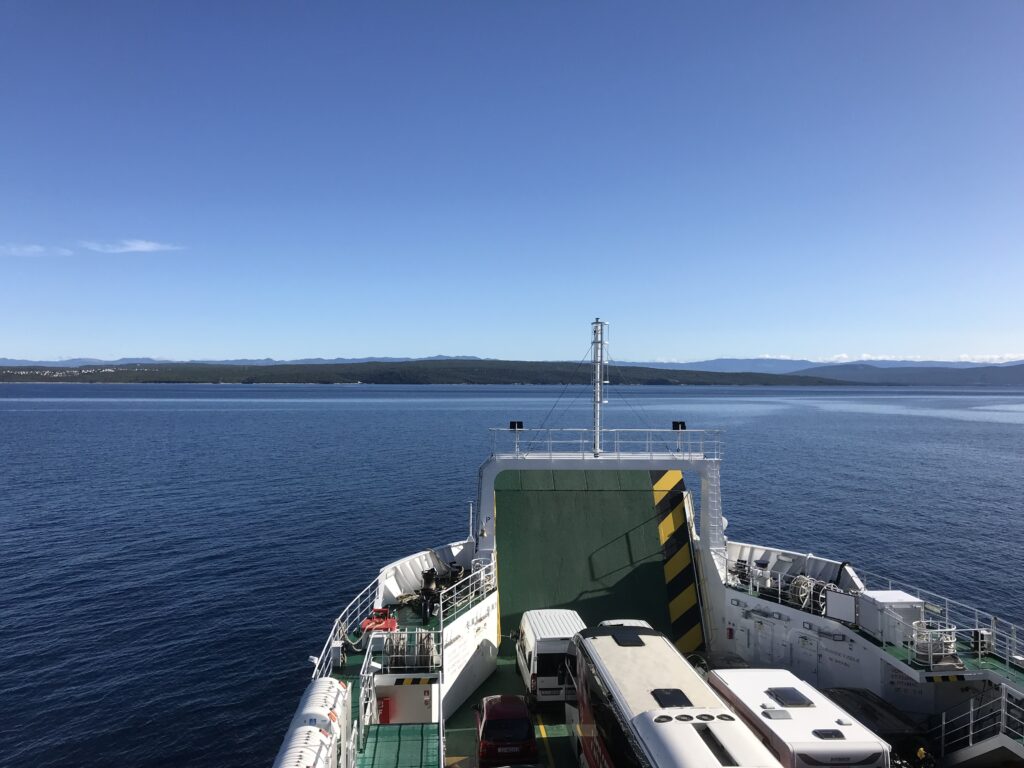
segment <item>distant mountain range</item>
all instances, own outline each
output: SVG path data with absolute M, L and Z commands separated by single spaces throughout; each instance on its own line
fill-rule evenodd
M 1024 386 L 1024 362 L 991 366 L 978 366 L 967 368 L 935 367 L 878 367 L 873 364 L 859 363 L 815 367 L 799 371 L 796 375 L 812 377 L 825 377 L 852 383 L 913 386 Z
M 263 384 L 283 383 L 334 384 L 358 383 L 387 384 L 589 384 L 591 375 L 590 366 L 567 362 L 541 362 L 463 359 L 331 364 L 230 365 L 206 363 L 157 363 L 123 364 L 105 363 L 74 367 L 0 366 L 0 382 L 172 383 L 230 383 Z M 672 371 L 659 368 L 629 367 L 609 371 L 609 380 L 615 384 L 660 385 L 751 385 L 830 386 L 840 382 L 818 377 L 745 373 L 723 373 L 692 371 Z
M 11 366 L 76 367 L 98 365 L 160 365 L 178 363 L 221 365 L 261 366 L 278 365 L 305 365 L 328 364 L 332 365 L 373 362 L 391 363 L 396 362 L 406 362 L 414 360 L 475 360 L 482 359 L 474 356 L 450 356 L 439 355 L 425 358 L 391 357 L 335 358 L 330 359 L 320 358 L 309 358 L 283 361 L 270 358 L 253 359 L 205 360 L 179 361 L 146 357 L 128 358 L 121 358 L 114 360 L 108 360 L 92 358 L 77 358 L 55 361 L 40 361 L 0 358 L 0 365 Z
M 437 356 L 429 358 L 348 358 L 278 361 L 273 359 L 175 362 L 143 358 L 125 358 L 113 361 L 81 359 L 50 362 L 0 359 L 0 381 L 134 381 L 292 383 L 567 383 L 589 379 L 588 367 L 565 361 L 543 362 L 505 361 L 467 356 Z M 808 360 L 726 358 L 692 363 L 616 362 L 611 377 L 623 383 L 648 384 L 758 384 L 765 385 L 850 384 L 912 386 L 1024 386 L 1024 361 L 990 365 L 964 362 L 920 361 L 876 361 L 820 365 Z
M 956 361 L 866 360 L 844 363 L 826 363 L 804 359 L 768 358 L 718 358 L 709 360 L 691 362 L 615 361 L 615 365 L 623 366 L 724 373 L 752 373 L 789 374 L 814 369 L 862 365 L 878 368 L 953 368 L 1008 367 L 1024 363 L 1024 359 L 1002 363 L 987 363 Z M 437 355 L 423 358 L 402 357 L 312 358 L 281 360 L 271 358 L 251 359 L 191 360 L 180 361 L 147 357 L 120 358 L 115 360 L 91 358 L 77 358 L 53 361 L 47 361 L 0 358 L 0 365 L 11 366 L 77 367 L 104 364 L 115 365 L 187 363 L 196 364 L 259 366 L 280 365 L 332 365 L 362 363 L 392 363 L 425 360 L 496 360 L 474 356 L 458 356 Z
M 782 374 L 791 374 L 811 369 L 832 368 L 854 365 L 865 365 L 877 368 L 949 368 L 954 369 L 988 367 L 1007 367 L 1024 363 L 1024 359 L 1000 364 L 956 361 L 867 360 L 845 363 L 825 363 L 802 359 L 764 358 L 717 358 L 710 360 L 680 363 L 654 362 L 625 362 L 617 361 L 617 365 L 651 367 L 657 367 L 675 370 L 695 370 L 713 372 L 748 372 Z

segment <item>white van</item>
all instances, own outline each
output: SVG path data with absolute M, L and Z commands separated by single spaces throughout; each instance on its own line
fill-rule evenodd
M 516 639 L 517 666 L 534 702 L 562 702 L 575 699 L 575 693 L 566 673 L 566 659 L 573 637 L 586 626 L 576 611 L 560 609 L 529 610 L 523 613 Z

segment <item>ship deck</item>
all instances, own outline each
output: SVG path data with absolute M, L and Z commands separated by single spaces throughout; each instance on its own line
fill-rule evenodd
M 953 675 L 974 672 L 982 672 L 990 670 L 1009 680 L 1018 686 L 1024 686 L 1024 670 L 1015 665 L 1006 663 L 1000 656 L 990 653 L 979 654 L 972 650 L 969 643 L 958 640 L 957 647 L 959 662 L 964 666 L 960 668 L 950 668 L 943 671 L 929 670 L 928 666 L 917 661 L 908 647 L 885 643 L 884 649 L 887 653 L 915 670 L 933 671 L 937 674 Z M 860 635 L 878 644 L 876 640 L 861 630 Z
M 991 671 L 1019 687 L 1024 687 L 1024 667 L 1008 661 L 1003 657 L 993 652 L 978 653 L 964 637 L 958 635 L 956 648 L 957 656 L 954 662 L 941 668 L 932 668 L 916 659 L 910 647 L 889 642 L 882 643 L 870 633 L 855 625 L 847 625 L 862 638 L 881 648 L 890 656 L 914 670 L 940 676 L 950 676 Z M 730 583 L 729 588 L 743 594 L 754 594 L 775 602 L 780 598 L 777 589 L 760 592 L 747 586 L 739 586 Z
M 668 633 L 673 630 L 659 529 L 662 515 L 657 508 L 651 472 L 638 470 L 592 471 L 512 470 L 501 472 L 496 481 L 496 540 L 500 541 L 498 580 L 501 640 L 496 669 L 448 719 L 444 725 L 445 768 L 476 768 L 477 739 L 475 706 L 486 696 L 497 694 L 525 695 L 527 690 L 516 669 L 514 645 L 508 637 L 518 626 L 523 610 L 546 608 L 571 608 L 590 626 L 608 618 L 639 618 Z M 437 765 L 437 725 L 376 725 L 366 728 L 364 747 L 360 750 L 356 768 L 410 768 Z M 539 764 L 551 768 L 578 765 L 565 724 L 565 704 L 538 705 L 533 712 Z M 360 673 L 365 654 L 350 652 L 343 667 L 332 670 L 332 676 L 351 685 L 352 718 L 359 718 Z M 425 626 L 417 612 L 406 606 L 390 606 L 396 613 L 399 629 L 441 629 L 435 616 Z M 580 557 L 566 557 L 568 543 Z M 459 616 L 457 609 L 446 617 L 446 624 Z
M 517 671 L 513 643 L 507 639 L 500 646 L 496 670 L 445 723 L 445 768 L 476 768 L 477 739 L 474 706 L 487 696 L 498 694 L 526 695 L 527 691 Z M 402 724 L 368 726 L 365 748 L 359 753 L 357 768 L 426 768 L 437 765 L 438 732 L 435 724 Z M 547 768 L 567 768 L 578 765 L 569 742 L 563 705 L 547 705 L 536 708 L 533 713 L 540 761 Z M 352 718 L 357 718 L 360 687 L 360 672 L 365 654 L 350 653 L 344 666 L 335 668 L 331 675 L 351 686 Z M 422 623 L 415 612 L 403 608 L 398 610 L 400 628 L 423 627 Z

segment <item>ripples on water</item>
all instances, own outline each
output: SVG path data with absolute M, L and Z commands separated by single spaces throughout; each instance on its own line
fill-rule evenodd
M 489 450 L 488 428 L 515 418 L 539 427 L 562 390 L 548 387 L 200 386 L 0 385 L 0 762 L 36 765 L 258 765 L 272 761 L 310 670 L 306 657 L 317 652 L 339 608 L 390 558 L 465 536 L 467 501 L 475 495 L 476 469 Z M 731 537 L 835 557 L 966 600 L 1019 623 L 1024 620 L 1021 590 L 1024 478 L 1024 392 L 1003 390 L 632 388 L 614 393 L 606 422 L 614 426 L 664 426 L 681 417 L 692 427 L 726 429 L 723 497 Z M 588 395 L 572 388 L 546 426 L 585 426 L 590 416 Z

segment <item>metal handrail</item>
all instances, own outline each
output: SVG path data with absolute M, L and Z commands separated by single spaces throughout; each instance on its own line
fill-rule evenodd
M 367 649 L 362 668 L 362 675 L 389 674 L 415 671 L 428 673 L 435 672 L 441 668 L 441 632 L 418 628 L 408 628 L 389 631 L 375 631 L 368 634 L 366 645 Z
M 373 673 L 365 671 L 365 664 L 364 670 L 361 674 L 360 696 L 358 725 L 358 751 L 362 751 L 365 747 L 368 733 L 366 726 L 370 725 L 376 701 L 375 688 L 373 684 Z
M 914 595 L 928 604 L 929 611 L 960 627 L 965 626 L 980 629 L 988 629 L 1005 636 L 1009 639 L 1010 651 L 1017 654 L 1024 653 L 1024 627 L 1005 620 L 969 605 L 897 580 L 892 579 L 858 568 L 857 572 L 868 588 L 872 588 L 872 582 L 877 585 L 873 588 L 898 589 Z
M 983 701 L 981 696 L 972 697 L 967 703 L 967 710 L 952 717 L 943 711 L 940 724 L 930 730 L 929 734 L 934 742 L 939 744 L 941 756 L 996 736 L 1005 734 L 1014 740 L 1024 743 L 1024 694 L 1010 686 L 1003 684 L 998 697 Z
M 778 604 L 794 608 L 818 616 L 824 616 L 824 594 L 829 591 L 852 595 L 831 582 L 826 582 L 800 574 L 796 575 L 757 566 L 741 559 L 726 559 L 727 586 Z
M 495 570 L 495 565 L 493 560 L 483 567 L 471 572 L 458 582 L 442 590 L 440 594 L 440 619 L 442 628 L 447 620 L 461 610 L 465 610 L 474 606 L 496 589 Z
M 370 614 L 371 609 L 375 606 L 378 593 L 378 579 L 375 579 L 362 590 L 343 610 L 336 619 L 314 666 L 312 678 L 315 679 L 329 676 L 333 665 L 333 656 L 332 647 L 334 642 L 344 640 L 352 627 L 357 625 Z
M 601 429 L 602 455 L 615 457 L 664 456 L 689 459 L 721 460 L 723 455 L 720 430 L 618 429 Z M 594 430 L 585 428 L 541 429 L 516 429 L 491 428 L 492 456 L 512 456 L 517 457 L 538 456 L 593 456 Z
M 1024 668 L 1024 629 L 992 615 L 950 599 L 857 569 L 857 574 L 867 585 L 870 578 L 887 589 L 899 589 L 915 596 L 925 604 L 924 622 L 935 616 L 942 620 L 933 627 L 915 627 L 894 611 L 887 609 L 886 614 L 897 629 L 897 635 L 882 638 L 883 642 L 910 649 L 913 659 L 929 669 L 939 666 L 948 654 L 942 652 L 938 641 L 941 634 L 955 635 L 956 654 L 962 658 L 969 653 L 982 668 L 1009 672 L 1011 665 Z M 846 591 L 830 583 L 757 566 L 741 560 L 727 560 L 728 586 L 768 600 L 820 616 L 824 615 L 824 592 L 835 591 L 857 597 L 858 591 Z

